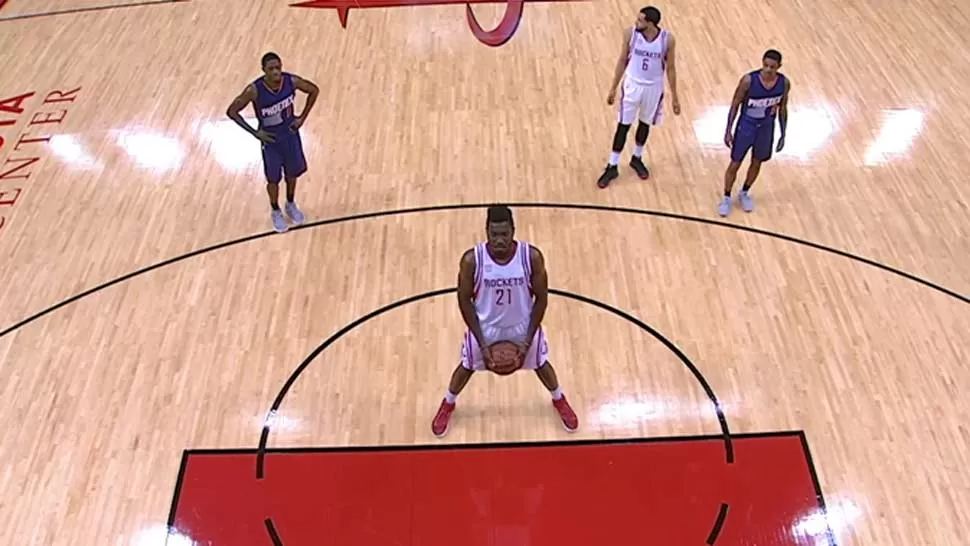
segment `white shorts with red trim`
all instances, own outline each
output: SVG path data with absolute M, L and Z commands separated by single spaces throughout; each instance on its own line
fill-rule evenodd
M 540 327 L 534 336 L 524 361 L 523 369 L 534 370 L 540 368 L 548 362 L 549 352 L 547 340 L 542 328 Z M 486 370 L 481 349 L 477 341 L 470 331 L 466 331 L 461 348 L 461 365 L 467 369 L 477 371 Z M 486 343 L 490 345 L 500 341 L 510 341 L 516 343 L 523 343 L 527 332 L 528 324 L 519 327 L 507 329 L 490 328 L 482 330 Z
M 664 85 L 640 85 L 625 80 L 621 89 L 621 97 L 618 116 L 620 124 L 632 125 L 639 115 L 639 120 L 647 124 L 656 126 L 661 124 L 663 120 Z

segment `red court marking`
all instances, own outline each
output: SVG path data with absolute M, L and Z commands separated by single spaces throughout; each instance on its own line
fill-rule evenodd
M 197 545 L 272 546 L 264 519 L 271 518 L 285 546 L 574 546 L 612 545 L 705 546 L 722 502 L 730 506 L 716 545 L 805 546 L 825 543 L 825 536 L 811 536 L 798 530 L 802 521 L 819 521 L 820 505 L 800 433 L 741 437 L 734 440 L 736 463 L 727 465 L 721 439 L 681 439 L 542 445 L 464 447 L 268 452 L 265 459 L 265 480 L 255 479 L 255 452 L 187 452 L 171 520 L 174 530 Z
M 325 9 L 333 9 L 337 11 L 342 28 L 347 28 L 349 9 L 388 8 L 422 6 L 487 4 L 507 4 L 510 0 L 306 0 L 292 4 L 291 7 Z M 527 0 L 531 2 L 577 2 L 586 0 Z

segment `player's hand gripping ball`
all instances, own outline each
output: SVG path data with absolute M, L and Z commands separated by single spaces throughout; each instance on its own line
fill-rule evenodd
M 508 341 L 500 341 L 491 345 L 489 348 L 491 355 L 491 361 L 488 367 L 490 371 L 499 375 L 508 375 L 516 371 L 522 367 L 524 363 L 524 355 L 520 355 L 519 350 L 517 345 Z

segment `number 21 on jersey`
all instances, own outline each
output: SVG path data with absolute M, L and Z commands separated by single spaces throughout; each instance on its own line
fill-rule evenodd
M 496 290 L 496 305 L 509 305 L 512 295 L 512 290 L 508 288 L 500 288 Z

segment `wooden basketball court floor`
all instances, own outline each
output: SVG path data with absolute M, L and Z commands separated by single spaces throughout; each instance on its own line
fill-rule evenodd
M 0 9 L 0 43 L 5 61 L 0 83 L 0 329 L 0 410 L 6 430 L 0 441 L 0 543 L 21 545 L 208 544 L 167 528 L 184 449 L 237 449 L 276 448 L 600 440 L 708 435 L 735 438 L 779 431 L 803 431 L 824 500 L 816 511 L 789 514 L 792 526 L 784 537 L 725 539 L 723 544 L 955 545 L 970 536 L 970 402 L 970 272 L 969 99 L 963 89 L 970 5 L 922 0 L 776 2 L 671 0 L 658 4 L 678 40 L 682 115 L 669 114 L 647 144 L 652 180 L 640 181 L 625 170 L 613 188 L 596 189 L 616 119 L 604 98 L 621 33 L 642 5 L 618 1 L 528 3 L 515 35 L 501 47 L 488 47 L 471 33 L 463 4 L 367 8 L 355 2 L 343 27 L 335 10 L 292 7 L 286 1 L 198 0 L 125 6 L 100 0 L 8 0 Z M 461 397 L 450 436 L 435 441 L 428 427 L 456 360 L 463 327 L 452 294 L 460 253 L 483 235 L 484 203 L 514 202 L 519 236 L 543 248 L 554 290 L 546 320 L 553 360 L 582 424 L 573 436 L 558 427 L 544 391 L 532 376 L 475 377 Z M 259 72 L 258 57 L 268 49 L 281 53 L 285 68 L 321 84 L 320 100 L 303 131 L 310 169 L 298 192 L 310 226 L 271 236 L 256 144 L 223 115 L 228 102 Z M 727 153 L 720 141 L 733 86 L 769 46 L 780 49 L 793 87 L 788 148 L 764 169 L 754 192 L 758 209 L 721 220 L 714 215 Z M 373 316 L 314 356 L 323 342 L 360 317 L 412 296 L 416 300 Z M 506 6 L 473 6 L 486 30 L 498 25 Z M 745 524 L 745 507 L 735 504 L 722 521 L 726 537 Z M 684 528 L 682 544 L 703 544 L 708 530 Z M 575 478 L 567 472 L 543 477 L 551 483 Z M 246 544 L 272 544 L 270 536 L 255 536 Z

